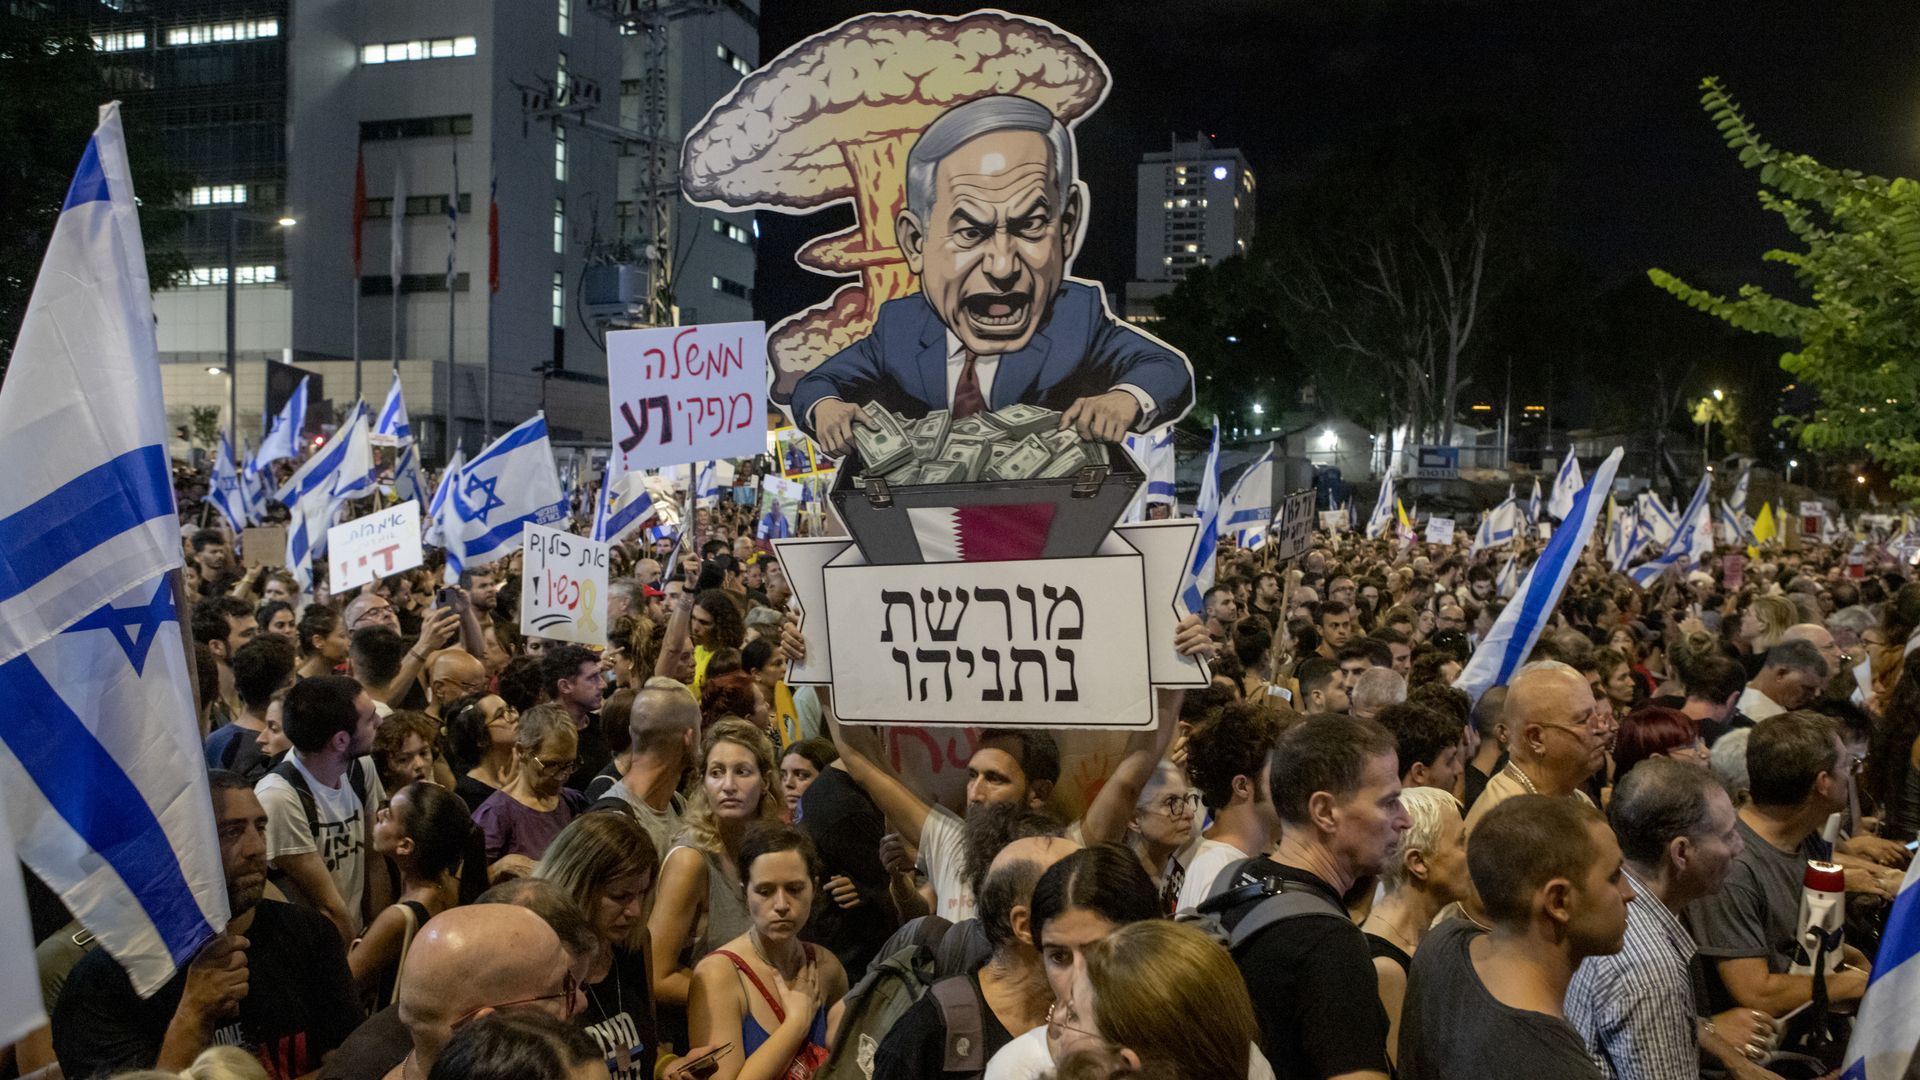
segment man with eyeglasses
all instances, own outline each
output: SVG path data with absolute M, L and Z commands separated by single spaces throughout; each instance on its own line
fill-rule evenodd
M 137 996 L 125 971 L 105 949 L 95 949 L 76 965 L 52 1011 L 54 1047 L 65 1076 L 83 1078 L 148 1067 L 169 1072 L 185 1069 L 209 1045 L 237 1045 L 256 1055 L 274 1076 L 302 1076 L 319 1067 L 321 1057 L 338 1046 L 359 1021 L 361 1014 L 342 944 L 329 921 L 310 910 L 263 897 L 267 870 L 267 815 L 244 777 L 215 769 L 208 774 L 231 917 L 225 929 L 150 997 Z
M 837 456 L 850 448 L 854 426 L 870 424 L 861 408 L 868 400 L 914 419 L 945 408 L 957 419 L 1022 402 L 1062 411 L 1061 426 L 1075 429 L 1081 438 L 1110 442 L 1181 418 L 1193 401 L 1193 372 L 1183 357 L 1109 313 L 1101 288 L 1066 278 L 1084 231 L 1086 192 L 1076 180 L 1073 136 L 1046 106 L 1025 98 L 998 94 L 952 107 L 926 127 L 908 154 L 905 206 L 894 223 L 900 249 L 919 282 L 919 291 L 880 307 L 871 335 L 836 354 L 793 383 L 791 407 L 796 423 Z
M 1738 812 L 1738 831 L 1745 845 L 1720 892 L 1695 902 L 1689 910 L 1689 923 L 1707 972 L 1712 1012 L 1739 1006 L 1779 1017 L 1813 1000 L 1813 977 L 1790 974 L 1807 861 L 1833 859 L 1832 850 L 1820 834 L 1829 816 L 1847 807 L 1858 759 L 1848 751 L 1834 722 L 1811 712 L 1785 712 L 1757 723 L 1749 736 L 1747 756 L 1751 801 Z M 1826 994 L 1833 1003 L 1859 1000 L 1865 990 L 1870 970 L 1862 952 L 1847 944 L 1842 969 L 1826 977 Z
M 1576 799 L 1593 802 L 1581 787 L 1603 767 L 1617 727 L 1609 704 L 1596 701 L 1587 680 L 1576 669 L 1555 660 L 1523 666 L 1509 684 L 1503 715 L 1510 739 L 1508 763 L 1489 780 L 1467 816 L 1468 834 L 1497 804 L 1524 793 Z

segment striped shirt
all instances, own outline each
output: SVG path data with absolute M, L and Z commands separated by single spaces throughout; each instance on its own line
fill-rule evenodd
M 1696 990 L 1692 967 L 1696 944 L 1677 916 L 1634 876 L 1623 869 L 1639 897 L 1627 907 L 1627 922 L 1621 950 L 1615 955 L 1588 957 L 1580 964 L 1567 990 L 1564 1014 L 1579 1033 L 1607 1080 L 1696 1080 L 1701 1075 L 1696 1030 Z

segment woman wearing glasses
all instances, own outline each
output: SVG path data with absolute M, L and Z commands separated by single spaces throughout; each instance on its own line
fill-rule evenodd
M 743 935 L 751 924 L 738 861 L 742 838 L 750 824 L 782 820 L 773 748 L 764 733 L 751 721 L 729 716 L 708 727 L 702 745 L 700 780 L 682 817 L 682 829 L 662 865 L 659 893 L 648 921 L 655 1001 L 684 1009 L 688 999 L 694 965 L 717 946 Z
M 751 922 L 745 933 L 725 943 L 697 965 L 691 987 L 689 1021 L 691 1041 L 705 1045 L 738 1045 L 739 1054 L 723 1054 L 713 1080 L 807 1080 L 825 1060 L 849 983 L 834 953 L 798 940 L 809 918 L 823 871 L 811 840 L 797 829 L 774 820 L 749 825 L 738 847 L 738 862 Z
M 562 887 L 584 910 L 600 945 L 583 981 L 586 1008 L 576 1019 L 601 1048 L 612 1080 L 652 1080 L 659 1044 L 649 976 L 641 941 L 646 900 L 657 874 L 658 858 L 648 832 L 627 813 L 594 811 L 577 818 L 554 839 L 532 875 Z
M 1165 915 L 1170 915 L 1178 893 L 1178 886 L 1170 891 L 1165 888 L 1170 861 L 1193 841 L 1201 799 L 1180 767 L 1170 761 L 1162 760 L 1143 789 L 1126 836 L 1126 843 L 1134 853 L 1157 893 L 1165 898 Z
M 588 802 L 580 792 L 562 787 L 565 779 L 576 768 L 577 730 L 564 706 L 543 703 L 521 714 L 516 725 L 511 780 L 474 810 L 473 819 L 482 831 L 490 880 L 527 875 L 555 837 L 584 810 Z
M 1047 869 L 1034 887 L 1030 909 L 1031 932 L 1039 947 L 1044 970 L 1057 1004 L 1072 996 L 1074 971 L 1081 965 L 1084 950 L 1126 924 L 1157 918 L 1160 914 L 1159 897 L 1133 853 L 1117 844 L 1102 844 L 1073 853 Z M 994 1055 L 985 1071 L 984 1080 L 1034 1080 L 1047 1074 L 1063 1054 L 1057 1032 L 1044 1025 L 1020 1035 Z
M 1074 970 L 1070 996 L 1058 1000 L 1047 1025 L 1062 1049 L 1061 1080 L 1109 1075 L 1102 1067 L 1086 1068 L 1091 1062 L 1115 1063 L 1132 1072 L 1181 1080 L 1270 1080 L 1275 1073 L 1256 1045 L 1258 1030 L 1247 989 L 1226 949 L 1208 935 L 1184 924 L 1154 919 L 1122 926 L 1084 950 L 1082 963 Z
M 481 693 L 458 699 L 442 713 L 442 720 L 448 732 L 449 749 L 456 768 L 462 770 L 456 781 L 454 790 L 473 811 L 512 780 L 516 724 L 520 713 L 497 694 Z

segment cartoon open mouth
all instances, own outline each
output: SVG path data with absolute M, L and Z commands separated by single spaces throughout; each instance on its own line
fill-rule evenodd
M 962 303 L 967 318 L 976 331 L 987 337 L 1006 336 L 1017 336 L 1017 331 L 1025 325 L 1032 305 L 1031 293 L 981 293 L 967 296 Z

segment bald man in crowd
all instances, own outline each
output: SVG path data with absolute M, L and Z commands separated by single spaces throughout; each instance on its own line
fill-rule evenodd
M 1502 717 L 1509 736 L 1509 761 L 1488 782 L 1469 812 L 1466 822 L 1469 834 L 1486 813 L 1505 800 L 1524 794 L 1575 798 L 1592 803 L 1582 787 L 1603 764 L 1617 727 L 1609 704 L 1596 701 L 1584 676 L 1566 664 L 1549 661 L 1525 665 L 1509 684 Z
M 472 654 L 457 647 L 442 650 L 434 654 L 428 665 L 429 714 L 439 718 L 442 709 L 447 705 L 469 695 L 485 692 L 488 687 L 488 674 L 484 663 Z
M 421 929 L 407 955 L 406 969 L 399 991 L 399 1015 L 411 1035 L 412 1050 L 404 1061 L 387 1074 L 387 1080 L 425 1080 L 457 1024 L 504 1007 L 537 1009 L 565 1022 L 577 1011 L 579 991 L 570 956 L 556 931 L 532 911 L 508 904 L 479 904 L 451 909 L 433 918 Z

